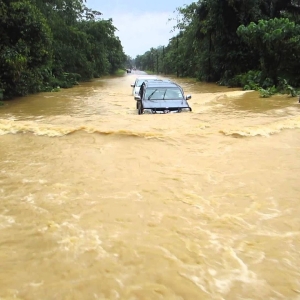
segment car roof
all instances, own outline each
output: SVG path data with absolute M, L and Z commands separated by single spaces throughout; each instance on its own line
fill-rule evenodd
M 155 87 L 153 88 L 160 87 L 167 87 L 171 88 L 178 87 L 180 88 L 180 86 L 173 82 L 169 80 L 161 80 L 157 79 L 159 80 L 146 80 L 145 82 L 147 87 Z

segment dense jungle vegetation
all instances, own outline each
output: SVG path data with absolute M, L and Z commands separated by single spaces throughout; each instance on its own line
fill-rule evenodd
M 42 91 L 51 91 L 72 86 L 81 80 L 86 80 L 115 72 L 125 64 L 126 58 L 120 40 L 115 35 L 116 30 L 111 19 L 105 20 L 100 18 L 101 13 L 87 8 L 84 4 L 84 0 L 0 0 L 0 100 Z
M 295 96 L 297 92 L 295 87 L 300 87 L 300 0 L 200 0 L 189 5 L 177 9 L 178 19 L 176 27 L 178 34 L 170 40 L 168 45 L 150 49 L 145 54 L 135 57 L 135 64 L 140 69 L 184 76 L 194 77 L 204 81 L 217 82 L 223 85 L 244 87 L 244 89 L 253 89 L 261 91 L 261 97 L 267 97 L 279 91 Z

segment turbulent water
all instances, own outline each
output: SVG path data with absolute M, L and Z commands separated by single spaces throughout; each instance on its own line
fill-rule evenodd
M 255 92 L 248 92 L 182 79 L 175 79 L 192 98 L 189 102 L 194 111 L 177 114 L 137 114 L 130 84 L 134 82 L 137 72 L 122 77 L 101 79 L 56 93 L 44 93 L 10 101 L 0 108 L 0 300 L 17 299 L 124 299 L 128 300 L 153 299 L 187 300 L 204 299 L 300 299 L 300 154 L 300 105 L 295 98 L 280 95 L 264 100 Z

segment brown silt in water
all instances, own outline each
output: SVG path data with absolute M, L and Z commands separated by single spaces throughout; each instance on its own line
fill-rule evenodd
M 175 79 L 192 98 L 189 102 L 194 112 L 175 114 L 148 114 L 138 115 L 130 86 L 139 72 L 133 72 L 122 77 L 105 78 L 55 93 L 44 93 L 10 101 L 0 109 L 0 245 L 0 299 L 126 299 L 130 300 L 153 299 L 300 299 L 300 208 L 299 204 L 300 146 L 300 116 L 297 99 L 279 95 L 264 100 L 255 92 L 248 92 L 182 79 Z

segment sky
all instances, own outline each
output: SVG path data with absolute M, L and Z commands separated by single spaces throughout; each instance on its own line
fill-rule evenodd
M 117 0 L 87 0 L 85 5 L 89 8 L 100 11 L 102 14 L 101 18 L 106 19 L 113 18 L 113 25 L 118 29 L 115 34 L 121 41 L 125 54 L 134 58 L 138 55 L 142 55 L 152 47 L 165 46 L 168 44 L 170 38 L 174 36 L 177 33 L 171 32 L 175 24 L 176 26 L 176 21 L 167 21 L 171 18 L 176 18 L 177 13 L 173 12 L 177 9 L 175 8 L 190 4 L 196 0 L 193 0 Z

